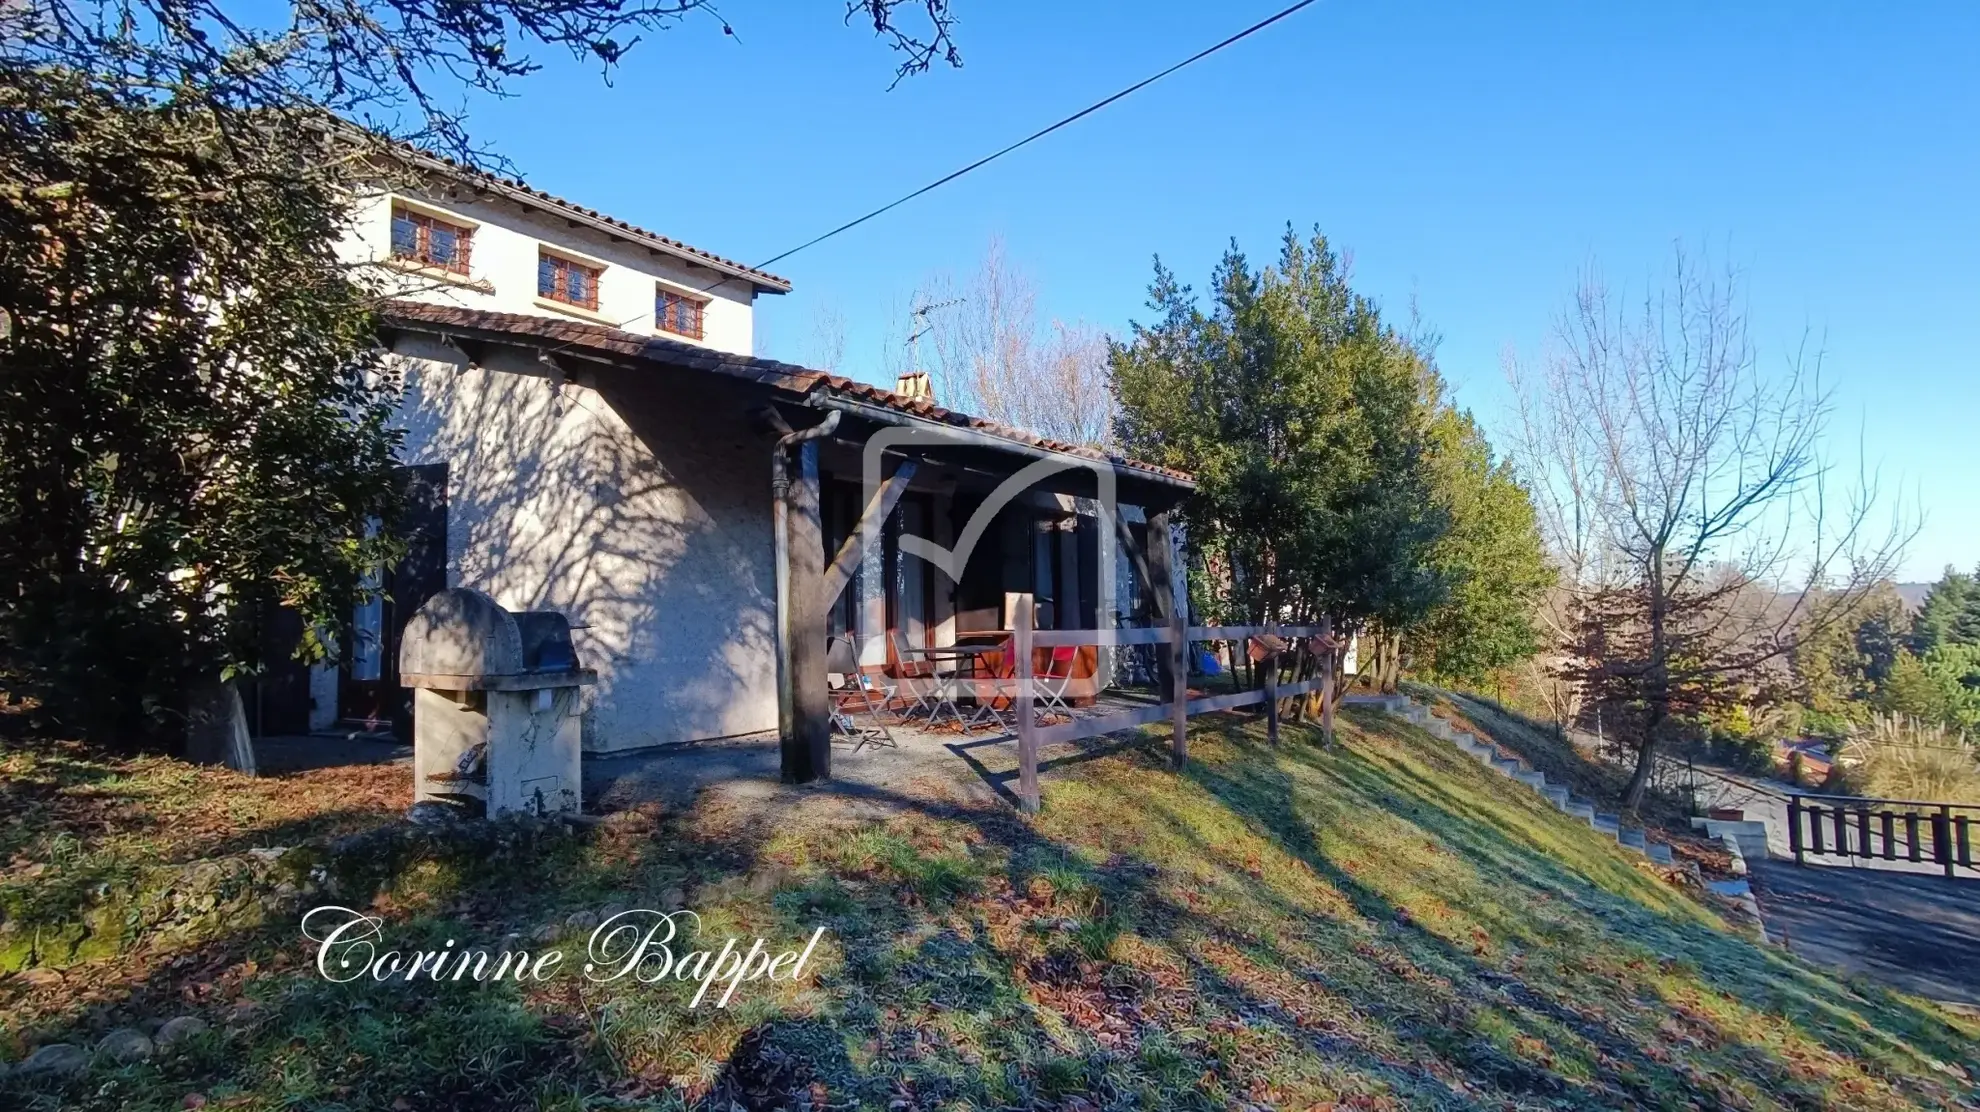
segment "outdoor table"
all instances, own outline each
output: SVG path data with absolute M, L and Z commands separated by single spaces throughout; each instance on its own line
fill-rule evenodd
M 976 694 L 975 683 L 986 677 L 981 674 L 985 657 L 998 651 L 997 645 L 952 645 L 948 646 L 903 649 L 901 654 L 920 658 L 932 662 L 946 660 L 958 665 L 957 673 L 949 678 L 968 681 L 972 696 Z M 1003 721 L 987 699 L 978 697 L 975 712 L 966 719 L 955 702 L 949 684 L 940 685 L 937 704 L 930 714 L 930 725 L 936 723 L 945 707 L 966 735 L 971 726 L 983 723 L 986 718 L 1002 729 Z

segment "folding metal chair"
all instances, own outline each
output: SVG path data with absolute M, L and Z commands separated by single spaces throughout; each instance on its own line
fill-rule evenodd
M 1041 715 L 1050 712 L 1072 715 L 1072 709 L 1067 701 L 1067 694 L 1077 657 L 1077 646 L 1052 646 L 1047 670 L 1034 678 L 1034 708 Z
M 932 724 L 943 703 L 944 682 L 954 674 L 939 672 L 931 661 L 913 656 L 912 650 L 900 630 L 890 630 L 890 638 L 894 649 L 895 663 L 892 676 L 899 700 L 906 705 L 904 715 L 926 714 Z
M 847 736 L 856 739 L 853 753 L 869 745 L 899 747 L 882 716 L 894 696 L 894 690 L 861 668 L 856 644 L 848 638 L 830 638 L 827 644 L 827 674 L 838 678 L 828 685 L 833 726 Z M 869 725 L 861 726 L 854 716 L 865 714 Z

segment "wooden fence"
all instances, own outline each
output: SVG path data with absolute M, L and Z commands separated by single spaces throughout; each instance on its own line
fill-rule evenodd
M 1272 657 L 1263 662 L 1264 683 L 1261 689 L 1190 698 L 1188 691 L 1188 647 L 1193 641 L 1244 641 L 1258 636 L 1331 638 L 1330 626 L 1191 627 L 1185 624 L 1180 606 L 1171 608 L 1166 624 L 1153 627 L 1069 630 L 1033 630 L 1033 596 L 1024 593 L 1013 608 L 1014 710 L 1019 754 L 1018 804 L 1029 813 L 1039 810 L 1038 757 L 1040 746 L 1073 741 L 1167 720 L 1173 725 L 1172 760 L 1178 769 L 1187 761 L 1187 717 L 1260 703 L 1266 706 L 1268 738 L 1276 744 L 1278 733 L 1278 700 L 1321 690 L 1325 725 L 1331 732 L 1334 674 L 1333 647 L 1322 649 L 1320 675 L 1281 687 L 1278 683 L 1279 661 Z M 1141 645 L 1167 645 L 1165 676 L 1169 688 L 1165 702 L 1102 716 L 1076 717 L 1065 723 L 1041 727 L 1036 723 L 1033 649 L 1082 645 L 1122 647 Z
M 1825 795 L 1797 794 L 1790 797 L 1788 831 L 1790 849 L 1799 863 L 1809 855 L 1938 864 L 1946 877 L 1957 877 L 1960 869 L 1975 869 L 1973 824 L 1980 819 L 1980 808 L 1959 804 Z

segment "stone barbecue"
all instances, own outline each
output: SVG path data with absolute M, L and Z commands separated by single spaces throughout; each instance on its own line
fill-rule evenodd
M 492 817 L 516 813 L 547 815 L 578 812 L 581 798 L 579 688 L 596 682 L 595 672 L 579 666 L 565 615 L 549 611 L 511 613 L 480 591 L 457 587 L 436 594 L 407 622 L 399 658 L 401 684 L 413 689 L 414 803 L 449 804 Z

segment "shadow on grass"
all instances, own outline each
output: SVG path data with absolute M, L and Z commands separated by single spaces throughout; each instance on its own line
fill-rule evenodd
M 1907 1054 L 1954 1061 L 1972 1058 L 1971 1037 L 1895 993 L 1852 989 L 1781 954 L 1714 927 L 1700 914 L 1672 914 L 1641 901 L 1642 876 L 1615 852 L 1589 853 L 1590 834 L 1524 798 L 1502 799 L 1503 808 L 1480 802 L 1518 792 L 1422 734 L 1407 755 L 1439 772 L 1434 778 L 1417 772 L 1404 759 L 1371 746 L 1324 752 L 1308 748 L 1286 753 L 1279 762 L 1236 761 L 1237 776 L 1198 765 L 1191 774 L 1236 811 L 1251 813 L 1274 839 L 1347 894 L 1365 916 L 1376 919 L 1395 912 L 1391 903 L 1337 865 L 1314 843 L 1312 831 L 1324 824 L 1307 821 L 1290 803 L 1299 796 L 1281 770 L 1286 760 L 1300 761 L 1351 789 L 1363 823 L 1384 811 L 1457 850 L 1490 889 L 1549 893 L 1562 897 L 1591 917 L 1590 926 L 1660 966 L 1695 967 L 1705 983 L 1680 992 L 1658 978 L 1656 994 L 1681 1027 L 1673 1035 L 1682 1046 L 1688 1025 L 1733 1048 L 1732 1058 L 1776 1095 L 1819 1101 L 1825 1096 L 1753 1032 L 1784 1022 L 1835 1053 L 1863 1060 L 1873 1072 Z M 1474 982 L 1515 986 L 1519 1007 L 1580 1033 L 1609 1061 L 1622 1061 L 1632 1068 L 1607 1077 L 1642 1098 L 1630 1075 L 1671 1071 L 1652 1065 L 1617 1027 L 1588 1024 L 1562 999 L 1544 999 L 1534 989 L 1480 964 L 1422 925 L 1412 924 L 1414 936 L 1433 952 L 1425 965 L 1462 967 Z M 1504 904 L 1467 907 L 1496 937 L 1536 947 L 1551 940 L 1533 931 L 1533 916 Z M 1740 1032 L 1707 1019 L 1698 1004 L 1715 994 L 1736 1003 Z M 1362 718 L 1364 738 L 1400 742 L 1408 729 L 1387 719 Z
M 1321 752 L 1294 726 L 1278 749 L 1265 747 L 1242 716 L 1204 718 L 1197 759 L 1178 777 L 1156 744 L 1124 743 L 1047 781 L 1045 814 L 1026 820 L 1001 803 L 960 804 L 853 785 L 781 790 L 752 808 L 714 797 L 660 820 L 608 824 L 502 856 L 434 850 L 391 860 L 346 900 L 388 916 L 392 938 L 405 949 L 518 937 L 532 952 L 554 945 L 581 960 L 586 925 L 558 928 L 573 914 L 686 901 L 711 934 L 791 940 L 824 926 L 827 946 L 807 984 L 744 992 L 729 1009 L 686 1008 L 689 985 L 595 984 L 573 975 L 525 986 L 328 984 L 306 968 L 293 917 L 76 975 L 68 997 L 0 990 L 15 1036 L 82 1038 L 139 1015 L 196 1011 L 216 1026 L 187 1053 L 94 1072 L 63 1087 L 0 1080 L 0 1100 L 28 1109 L 172 1109 L 189 1091 L 257 1106 L 424 1109 L 682 1107 L 1297 1107 L 1333 1100 L 1415 1108 L 1501 1103 L 1603 1107 L 1710 1103 L 1732 1081 L 1805 1105 L 1834 1098 L 1736 1014 L 1719 1029 L 1693 999 L 1724 992 L 1788 1026 L 1801 1043 L 1852 1057 L 1920 1107 L 1940 1095 L 1918 1085 L 1918 1054 L 1980 1066 L 1946 1023 L 1894 999 L 1869 999 L 1726 934 L 1611 851 L 1554 857 L 1570 834 L 1518 810 L 1507 789 L 1437 744 L 1377 717 L 1349 714 L 1346 744 Z M 1658 1019 L 1683 1005 L 1697 1012 L 1675 1036 L 1658 1033 Z M 1680 1039 L 1696 1029 L 1718 1045 L 1686 1050 Z

